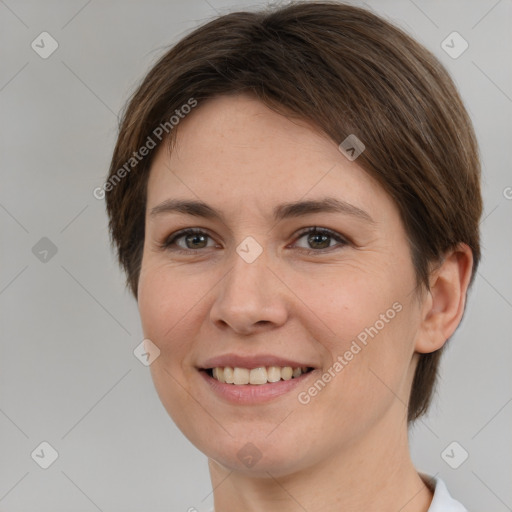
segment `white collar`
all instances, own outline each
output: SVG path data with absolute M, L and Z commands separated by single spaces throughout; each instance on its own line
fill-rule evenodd
M 432 501 L 430 506 L 427 512 L 468 512 L 466 508 L 459 502 L 452 498 L 444 482 L 439 478 L 433 477 L 424 473 L 418 473 L 428 487 L 429 486 L 434 493 Z

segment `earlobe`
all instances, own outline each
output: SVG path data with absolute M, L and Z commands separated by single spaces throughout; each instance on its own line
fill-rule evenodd
M 430 290 L 423 302 L 421 323 L 416 341 L 415 350 L 420 353 L 429 353 L 440 349 L 456 330 L 462 318 L 473 265 L 473 257 L 472 252 L 468 245 L 461 243 L 455 248 L 447 252 L 441 264 L 431 273 L 430 282 Z

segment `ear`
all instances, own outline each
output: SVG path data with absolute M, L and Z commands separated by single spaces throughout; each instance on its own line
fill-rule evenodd
M 467 290 L 470 282 L 473 263 L 473 257 L 472 252 L 468 245 L 461 243 L 455 248 L 446 253 L 441 265 L 432 271 L 430 277 L 430 291 L 426 293 L 421 310 L 421 322 L 416 341 L 415 350 L 420 353 L 430 353 L 441 348 L 454 332 L 461 321 L 465 306 Z

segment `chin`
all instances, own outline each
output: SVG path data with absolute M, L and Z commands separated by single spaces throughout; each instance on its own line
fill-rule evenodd
M 259 428 L 255 426 L 242 434 L 239 424 L 236 434 L 226 426 L 232 437 L 219 427 L 213 437 L 210 429 L 208 433 L 195 433 L 199 437 L 189 438 L 194 445 L 208 457 L 229 470 L 255 477 L 269 478 L 269 476 L 278 477 L 289 475 L 306 468 L 316 462 L 313 457 L 307 455 L 316 453 L 317 457 L 322 451 L 312 444 L 312 435 L 306 433 L 308 438 L 301 439 L 292 435 L 288 426 L 277 427 L 276 432 L 270 433 L 275 425 L 271 428 Z M 278 428 L 284 428 L 281 437 L 277 432 Z M 222 435 L 217 431 L 222 430 Z M 211 440 L 215 440 L 214 445 Z
M 289 475 L 307 467 L 308 465 L 300 454 L 295 453 L 293 458 L 291 452 L 287 454 L 262 452 L 254 449 L 254 445 L 248 443 L 238 450 L 232 448 L 226 452 L 220 452 L 217 450 L 207 456 L 228 470 L 243 474 L 257 478 L 281 477 Z M 250 457 L 254 457 L 251 461 Z

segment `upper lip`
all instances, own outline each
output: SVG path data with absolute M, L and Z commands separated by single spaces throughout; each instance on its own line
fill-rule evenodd
M 309 363 L 295 361 L 286 358 L 268 354 L 263 354 L 251 356 L 244 356 L 236 354 L 225 354 L 208 359 L 199 366 L 200 369 L 209 369 L 219 367 L 235 367 L 251 369 L 261 367 L 266 367 L 273 366 L 284 367 L 289 366 L 293 368 L 302 367 L 314 367 Z

